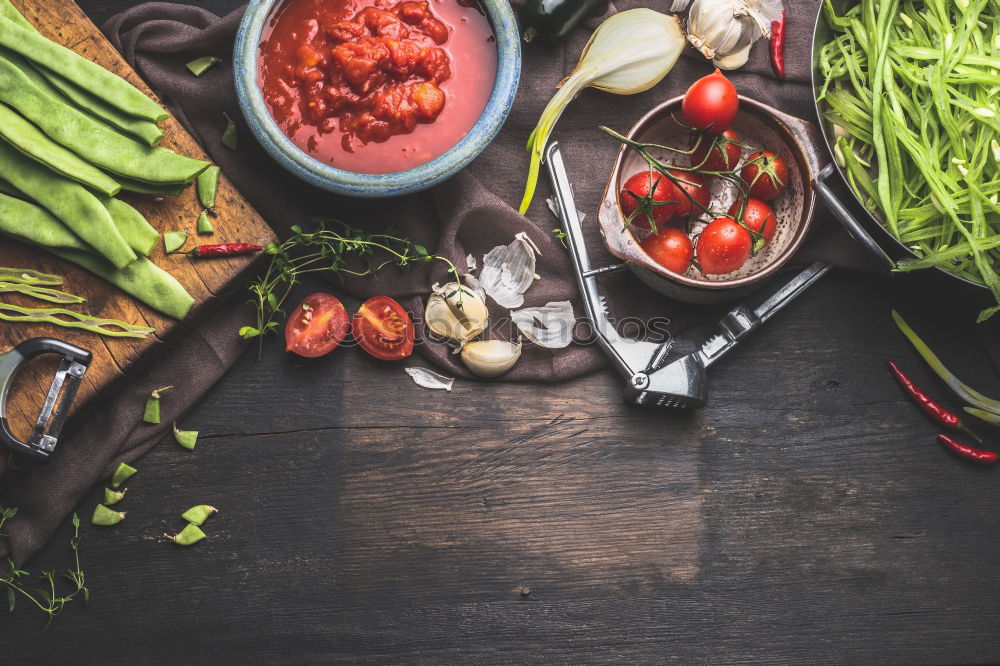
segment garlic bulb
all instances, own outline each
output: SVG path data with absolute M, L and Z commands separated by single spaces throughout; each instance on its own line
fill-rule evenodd
M 435 284 L 425 309 L 425 325 L 438 337 L 460 344 L 478 335 L 486 328 L 489 315 L 484 296 L 474 285 L 452 282 L 441 287 Z
M 471 372 L 481 377 L 492 378 L 503 374 L 512 368 L 521 355 L 521 344 L 500 340 L 472 341 L 461 350 L 461 360 Z
M 780 20 L 783 9 L 781 0 L 693 0 L 688 17 L 688 40 L 721 69 L 737 69 L 747 62 L 752 45 L 762 36 L 770 38 L 770 27 L 773 21 Z

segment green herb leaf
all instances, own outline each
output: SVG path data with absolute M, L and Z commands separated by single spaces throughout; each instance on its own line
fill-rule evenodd
M 239 335 L 244 339 L 250 339 L 256 337 L 260 335 L 260 330 L 256 328 L 249 326 L 244 326 L 239 329 Z

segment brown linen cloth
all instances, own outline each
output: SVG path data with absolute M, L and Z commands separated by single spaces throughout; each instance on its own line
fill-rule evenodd
M 550 230 L 558 225 L 543 201 L 549 192 L 544 178 L 527 220 L 512 207 L 520 201 L 528 161 L 523 145 L 556 85 L 574 64 L 590 32 L 581 28 L 563 47 L 525 46 L 520 90 L 506 125 L 494 143 L 464 172 L 429 192 L 390 201 L 362 201 L 336 197 L 308 187 L 279 168 L 252 139 L 237 108 L 229 63 L 241 9 L 221 18 L 197 7 L 149 2 L 114 17 L 104 27 L 105 33 L 283 238 L 291 224 L 305 224 L 314 216 L 336 217 L 378 231 L 392 225 L 399 233 L 447 256 L 463 269 L 468 252 L 480 259 L 492 246 L 508 243 L 517 232 L 526 230 L 541 250 L 537 271 L 541 278 L 526 294 L 526 306 L 572 298 L 581 313 L 567 255 Z M 187 411 L 236 359 L 245 347 L 234 332 L 252 319 L 239 296 L 93 414 L 85 429 L 66 435 L 56 458 L 49 466 L 27 469 L 2 477 L 0 504 L 20 507 L 19 515 L 4 528 L 10 535 L 10 554 L 21 563 L 41 547 L 92 484 L 108 476 L 120 461 L 134 461 L 165 435 L 170 423 Z M 561 140 L 581 210 L 593 213 L 618 146 L 595 128 L 606 123 L 624 131 L 650 107 L 683 91 L 712 68 L 700 55 L 689 49 L 664 82 L 645 94 L 623 97 L 586 90 L 561 119 L 555 136 Z M 818 2 L 789 2 L 788 81 L 772 79 L 765 41 L 757 46 L 747 67 L 730 75 L 741 93 L 814 121 L 809 80 L 810 36 Z M 681 337 L 695 324 L 713 321 L 719 308 L 694 308 L 657 296 L 628 275 L 608 279 L 607 289 L 615 294 L 613 315 L 670 316 L 672 335 Z M 556 382 L 592 371 L 607 363 L 595 345 L 576 345 L 555 352 L 527 347 L 520 363 L 502 379 Z M 396 297 L 417 314 L 432 282 L 445 279 L 444 270 L 424 267 L 403 273 L 387 272 L 376 280 L 348 280 L 343 288 L 357 298 L 383 293 Z M 840 266 L 863 267 L 866 261 L 836 226 L 824 224 L 800 256 L 801 260 L 824 258 Z M 151 388 L 171 384 L 181 387 L 163 402 L 163 425 L 155 427 L 139 423 L 143 404 Z M 442 345 L 420 345 L 418 354 L 450 375 L 469 376 Z M 240 126 L 240 149 L 234 153 L 220 145 L 224 111 Z M 216 55 L 225 62 L 196 78 L 183 67 L 192 57 Z M 596 262 L 605 255 L 591 223 Z M 663 3 L 622 2 L 608 11 L 646 4 L 654 7 Z M 0 539 L 0 556 L 7 555 L 7 545 Z M 505 314 L 496 308 L 494 320 Z

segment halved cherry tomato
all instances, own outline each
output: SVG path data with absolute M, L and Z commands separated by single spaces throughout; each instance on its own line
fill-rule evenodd
M 718 136 L 713 136 L 699 132 L 694 134 L 691 141 L 692 152 L 690 164 L 692 168 L 699 168 L 706 171 L 733 171 L 739 162 L 742 151 L 738 144 L 741 138 L 732 130 L 727 130 Z
M 306 298 L 291 311 L 285 327 L 286 350 L 307 358 L 315 358 L 327 354 L 340 345 L 350 330 L 350 322 L 347 312 L 339 299 L 329 293 L 314 293 Z
M 386 296 L 376 296 L 365 301 L 354 315 L 353 322 L 353 335 L 361 347 L 372 356 L 382 360 L 399 360 L 412 355 L 414 343 L 414 329 L 412 321 L 403 307 L 395 300 Z
M 750 194 L 760 199 L 771 200 L 777 198 L 789 183 L 789 171 L 783 159 L 771 151 L 763 151 L 752 154 L 747 160 L 748 164 L 741 170 L 740 176 L 749 186 Z
M 693 244 L 688 235 L 679 229 L 675 228 L 661 229 L 658 234 L 652 234 L 643 240 L 640 244 L 644 251 L 659 264 L 673 273 L 684 274 L 690 267 L 693 255 Z
M 770 205 L 759 199 L 751 197 L 747 200 L 742 221 L 746 227 L 762 235 L 765 243 L 769 243 L 773 238 L 776 231 L 777 219 Z M 727 214 L 734 219 L 737 219 L 741 202 L 738 198 L 732 205 Z
M 677 213 L 680 196 L 677 189 L 667 177 L 655 171 L 643 171 L 635 174 L 628 179 L 619 195 L 619 202 L 627 223 L 641 229 L 659 228 L 671 220 Z M 652 226 L 649 220 L 652 215 Z
M 730 129 L 737 115 L 739 107 L 738 93 L 733 85 L 717 68 L 714 73 L 700 79 L 693 84 L 685 94 L 682 103 L 682 115 L 687 125 L 693 129 L 700 130 L 712 135 L 718 135 Z
M 700 174 L 673 170 L 668 171 L 677 180 L 674 186 L 679 193 L 679 204 L 677 212 L 677 217 L 687 217 L 691 215 L 698 215 L 705 211 L 710 202 L 710 192 L 704 177 Z
M 742 267 L 750 257 L 752 246 L 750 233 L 731 218 L 727 217 L 720 217 L 707 225 L 699 235 L 696 248 L 698 265 L 705 275 L 714 275 L 730 273 Z

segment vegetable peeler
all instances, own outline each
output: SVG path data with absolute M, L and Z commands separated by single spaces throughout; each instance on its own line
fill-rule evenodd
M 624 398 L 630 404 L 680 409 L 695 409 L 703 407 L 707 401 L 707 368 L 825 274 L 831 267 L 822 261 L 812 264 L 800 272 L 754 309 L 743 303 L 736 306 L 719 321 L 715 333 L 697 345 L 694 351 L 666 363 L 672 344 L 671 340 L 659 344 L 620 336 L 609 318 L 605 301 L 598 288 L 598 277 L 628 269 L 626 264 L 592 268 L 573 194 L 558 144 L 552 141 L 546 151 L 546 164 L 557 202 L 557 206 L 568 241 L 574 269 L 587 314 L 592 323 L 598 344 L 608 354 L 616 368 L 627 380 Z
M 26 340 L 0 355 L 0 440 L 11 452 L 41 462 L 47 462 L 53 454 L 68 412 L 81 380 L 92 359 L 90 352 L 63 341 L 51 338 L 38 337 Z M 7 418 L 7 399 L 16 374 L 23 364 L 35 357 L 45 353 L 60 354 L 62 359 L 51 384 L 42 408 L 28 442 L 19 441 L 10 430 Z

